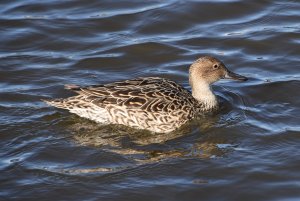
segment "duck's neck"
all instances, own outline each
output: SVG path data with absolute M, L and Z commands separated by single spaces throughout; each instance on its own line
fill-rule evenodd
M 199 81 L 191 83 L 192 89 L 192 94 L 195 99 L 202 105 L 204 110 L 210 110 L 215 108 L 218 106 L 218 102 L 216 97 L 212 90 L 210 85 L 207 83 L 203 81 Z

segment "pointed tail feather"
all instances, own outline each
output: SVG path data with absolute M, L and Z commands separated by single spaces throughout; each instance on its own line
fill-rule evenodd
M 63 88 L 70 90 L 79 90 L 80 88 L 80 86 L 79 85 L 71 84 L 67 84 L 63 86 L 65 87 Z
M 66 109 L 68 109 L 68 107 L 65 100 L 67 99 L 56 99 L 48 100 L 42 99 L 42 101 L 43 101 L 49 105 L 59 108 Z
M 64 98 L 48 100 L 43 100 L 43 101 L 52 106 L 59 108 L 70 110 L 77 108 L 86 108 L 91 107 L 91 103 L 86 101 L 84 96 L 79 95 L 77 96 L 73 96 L 68 98 L 62 99 Z
M 79 95 L 80 96 L 76 96 L 65 99 L 64 99 L 42 100 L 45 102 L 50 105 L 58 108 L 65 109 L 69 110 L 69 112 L 76 114 L 81 117 L 83 117 L 101 123 L 109 123 L 109 114 L 107 110 L 84 100 L 84 97 Z

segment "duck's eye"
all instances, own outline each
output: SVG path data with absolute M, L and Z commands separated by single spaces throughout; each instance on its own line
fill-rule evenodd
M 218 64 L 214 64 L 213 67 L 214 69 L 218 69 L 219 68 Z

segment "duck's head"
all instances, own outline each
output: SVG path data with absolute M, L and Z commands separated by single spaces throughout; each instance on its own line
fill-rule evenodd
M 241 75 L 234 73 L 227 69 L 227 67 L 219 60 L 213 57 L 209 56 L 205 56 L 196 60 L 191 66 L 189 71 L 190 75 L 190 83 L 192 86 L 194 82 L 200 81 L 209 84 L 209 85 L 221 79 L 229 79 L 241 81 L 245 81 L 248 79 L 247 78 Z

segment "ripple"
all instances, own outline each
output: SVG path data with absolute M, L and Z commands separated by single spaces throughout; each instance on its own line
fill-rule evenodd
M 87 2 L 77 1 L 29 1 L 0 1 L 1 44 L 0 57 L 1 65 L 0 80 L 0 197 L 4 199 L 67 200 L 122 200 L 126 198 L 132 200 L 190 200 L 200 196 L 204 200 L 296 200 L 299 196 L 299 121 L 299 99 L 298 94 L 300 82 L 299 67 L 299 1 L 259 1 L 255 2 L 235 0 L 195 1 L 156 0 L 151 2 L 94 0 Z M 63 85 L 71 83 L 82 85 L 106 83 L 141 76 L 162 76 L 176 81 L 189 89 L 188 78 L 188 67 L 199 56 L 208 54 L 218 57 L 233 71 L 249 77 L 248 82 L 220 81 L 213 86 L 221 104 L 220 111 L 194 120 L 176 132 L 168 134 L 154 134 L 114 125 L 105 126 L 80 118 L 65 111 L 53 109 L 39 100 L 47 98 L 67 97 L 73 94 L 63 89 Z

